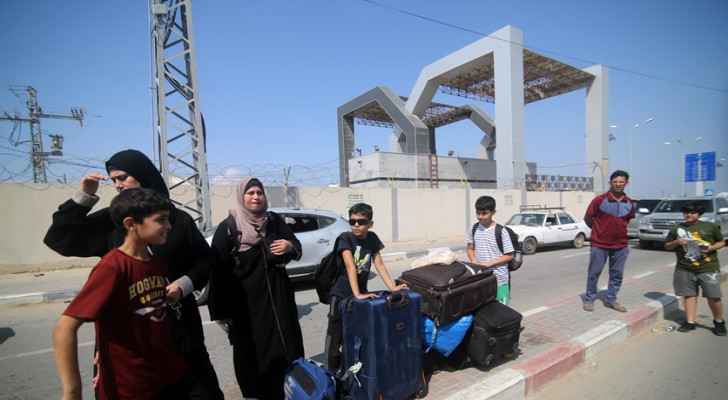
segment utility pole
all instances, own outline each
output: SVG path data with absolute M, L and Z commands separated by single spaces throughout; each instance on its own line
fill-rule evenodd
M 199 93 L 192 26 L 191 0 L 150 0 L 151 26 L 151 37 L 154 56 L 153 64 L 154 74 L 153 88 L 155 92 L 155 147 L 158 152 L 160 171 L 170 190 L 170 195 L 173 202 L 191 214 L 203 233 L 212 229 L 211 208 L 204 127 L 199 100 Z M 194 194 L 191 199 L 184 194 L 192 187 Z
M 46 171 L 48 158 L 50 156 L 62 156 L 63 142 L 63 135 L 50 135 L 52 142 L 50 152 L 44 152 L 43 140 L 40 122 L 41 119 L 67 119 L 79 121 L 82 128 L 85 113 L 83 108 L 71 108 L 71 114 L 44 113 L 39 104 L 37 90 L 31 86 L 23 87 L 12 86 L 10 89 L 17 97 L 21 88 L 25 91 L 28 114 L 24 117 L 16 113 L 12 115 L 6 112 L 0 115 L 0 120 L 11 121 L 17 124 L 22 123 L 28 123 L 30 128 L 30 135 L 31 151 L 30 156 L 33 169 L 33 181 L 36 183 L 47 183 L 47 175 Z

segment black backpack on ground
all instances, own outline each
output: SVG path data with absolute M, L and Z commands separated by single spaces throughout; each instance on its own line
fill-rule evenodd
M 341 235 L 335 239 L 333 250 L 321 260 L 320 264 L 314 274 L 314 282 L 319 301 L 324 304 L 329 304 L 330 300 L 330 292 L 334 285 L 339 275 L 341 262 L 341 258 L 337 251 Z
M 514 249 L 513 259 L 509 262 L 508 267 L 509 271 L 515 271 L 519 269 L 523 262 L 523 256 L 521 246 L 519 242 L 519 236 L 509 227 L 498 224 L 496 224 L 495 231 L 496 242 L 500 251 L 505 254 L 504 252 L 502 235 L 504 230 L 507 232 L 511 240 L 512 245 Z M 479 224 L 479 222 L 473 225 L 471 233 L 473 240 Z

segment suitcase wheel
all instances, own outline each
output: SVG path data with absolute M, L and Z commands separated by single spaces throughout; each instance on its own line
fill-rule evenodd
M 485 359 L 483 365 L 487 367 L 488 366 L 490 366 L 493 362 L 495 358 L 494 354 L 488 354 Z
M 495 337 L 489 337 L 487 340 L 487 342 L 490 347 L 494 347 L 495 346 L 497 341 Z

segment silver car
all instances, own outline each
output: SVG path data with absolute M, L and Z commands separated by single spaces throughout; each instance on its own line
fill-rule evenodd
M 713 198 L 705 197 L 694 197 L 675 199 L 667 199 L 660 202 L 651 214 L 645 217 L 640 221 L 639 230 L 639 243 L 641 248 L 650 248 L 654 246 L 658 248 L 663 248 L 668 234 L 671 228 L 675 225 L 683 221 L 682 207 L 689 203 L 699 203 L 705 211 L 700 220 L 712 222 L 720 225 L 724 237 L 728 237 L 728 197 L 722 196 L 717 196 Z
M 332 211 L 316 209 L 282 208 L 272 208 L 268 210 L 280 215 L 291 229 L 302 245 L 302 256 L 300 260 L 291 262 L 285 267 L 291 280 L 298 281 L 311 278 L 322 259 L 333 250 L 335 239 L 342 233 L 351 230 L 347 220 Z M 203 290 L 194 292 L 199 305 L 205 304 L 207 300 L 207 286 Z M 205 239 L 211 244 L 212 234 Z
M 661 200 L 659 199 L 639 199 L 636 204 L 637 212 L 634 218 L 629 222 L 627 230 L 629 238 L 637 238 L 639 234 L 639 224 L 642 219 L 653 212 L 654 208 L 658 205 Z
M 331 252 L 336 238 L 342 233 L 351 230 L 347 220 L 332 211 L 315 209 L 281 208 L 273 208 L 269 210 L 282 216 L 302 245 L 302 258 L 298 261 L 293 261 L 286 266 L 289 277 L 295 280 L 309 277 L 314 273 L 322 258 Z

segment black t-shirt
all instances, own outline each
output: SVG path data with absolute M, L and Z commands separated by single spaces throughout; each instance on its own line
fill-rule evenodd
M 358 284 L 360 293 L 366 293 L 368 277 L 372 266 L 375 255 L 383 249 L 384 245 L 374 232 L 368 232 L 366 237 L 362 239 L 357 237 L 351 232 L 341 233 L 336 251 L 341 257 L 341 253 L 345 250 L 350 250 L 353 257 L 357 272 Z M 340 258 L 340 272 L 336 282 L 331 291 L 331 295 L 342 298 L 346 298 L 353 295 L 351 287 L 349 283 L 345 265 L 342 258 Z

